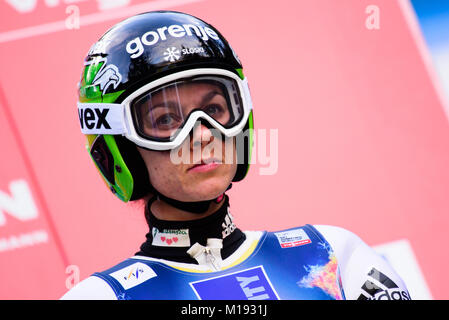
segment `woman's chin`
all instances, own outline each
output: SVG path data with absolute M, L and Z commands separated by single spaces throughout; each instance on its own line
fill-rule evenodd
M 202 201 L 215 199 L 224 193 L 232 182 L 232 179 L 235 173 L 232 167 L 225 165 L 220 165 L 218 169 L 202 173 L 196 173 L 195 176 L 190 176 L 184 187 L 184 193 L 185 201 Z
M 186 190 L 185 199 L 184 201 L 202 201 L 211 200 L 215 199 L 224 193 L 227 189 L 231 182 L 225 181 L 204 181 L 199 183 L 194 186 L 193 185 Z M 223 180 L 223 178 L 220 179 Z

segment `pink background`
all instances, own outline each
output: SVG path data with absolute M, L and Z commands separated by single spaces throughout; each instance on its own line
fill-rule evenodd
M 0 227 L 0 240 L 35 230 L 46 230 L 49 236 L 47 243 L 0 252 L 0 299 L 57 299 L 66 291 L 67 265 L 77 265 L 82 279 L 133 255 L 138 249 L 147 230 L 140 204 L 123 204 L 106 189 L 85 149 L 76 111 L 76 85 L 81 74 L 83 58 L 93 43 L 111 26 L 127 16 L 141 11 L 166 8 L 190 13 L 208 21 L 221 31 L 233 46 L 243 63 L 253 97 L 256 129 L 278 129 L 278 171 L 273 175 L 261 175 L 259 169 L 266 166 L 256 163 L 244 181 L 235 184 L 230 192 L 232 213 L 240 227 L 247 230 L 265 229 L 270 231 L 306 224 L 327 224 L 341 226 L 357 234 L 371 246 L 399 239 L 409 240 L 434 299 L 447 299 L 448 232 L 449 146 L 449 127 L 436 89 L 414 36 L 398 1 L 385 0 L 319 1 L 211 1 L 130 1 L 127 7 L 100 11 L 99 1 L 90 0 L 76 3 L 82 17 L 80 29 L 68 30 L 64 26 L 67 4 L 63 1 L 51 8 L 40 0 L 32 11 L 20 14 L 4 1 L 0 5 L 0 144 L 1 148 L 0 191 L 9 195 L 9 185 L 13 180 L 26 179 L 39 212 L 37 219 L 20 221 L 3 210 L 7 223 Z M 380 30 L 369 30 L 365 25 L 367 5 L 377 5 L 380 10 Z M 13 40 L 40 30 L 35 26 L 60 21 L 41 29 L 58 31 Z

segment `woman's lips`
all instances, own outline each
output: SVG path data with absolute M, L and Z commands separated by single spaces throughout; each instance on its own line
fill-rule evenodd
M 195 165 L 188 169 L 189 172 L 207 172 L 212 170 L 218 167 L 221 163 L 214 159 L 210 160 L 207 160 L 203 161 L 200 163 Z

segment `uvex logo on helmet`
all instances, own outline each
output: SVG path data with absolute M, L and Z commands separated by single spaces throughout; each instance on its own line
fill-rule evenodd
M 85 126 L 88 129 L 100 129 L 103 127 L 106 129 L 112 129 L 106 118 L 110 109 L 105 108 L 102 110 L 98 108 L 87 108 L 89 107 L 82 109 L 78 109 L 80 124 L 83 130 Z
M 137 37 L 130 41 L 126 45 L 126 50 L 131 56 L 129 57 L 134 58 L 141 56 L 145 49 L 144 46 L 152 46 L 156 44 L 160 41 L 165 41 L 168 37 L 181 38 L 187 36 L 191 36 L 195 35 L 205 41 L 209 40 L 209 38 L 216 40 L 219 40 L 219 37 L 215 31 L 208 27 L 204 27 L 191 24 L 186 24 L 178 25 L 174 24 L 169 26 L 164 26 L 144 33 L 141 37 Z

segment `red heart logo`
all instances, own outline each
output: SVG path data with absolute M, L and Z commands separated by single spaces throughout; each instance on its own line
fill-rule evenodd
M 160 240 L 164 242 L 166 239 L 166 238 L 162 236 L 160 239 L 162 239 Z
M 166 241 L 169 246 L 172 242 L 172 239 L 167 239 L 167 241 Z
M 175 242 L 179 241 L 178 240 L 177 236 L 176 238 L 175 236 L 172 240 Z

